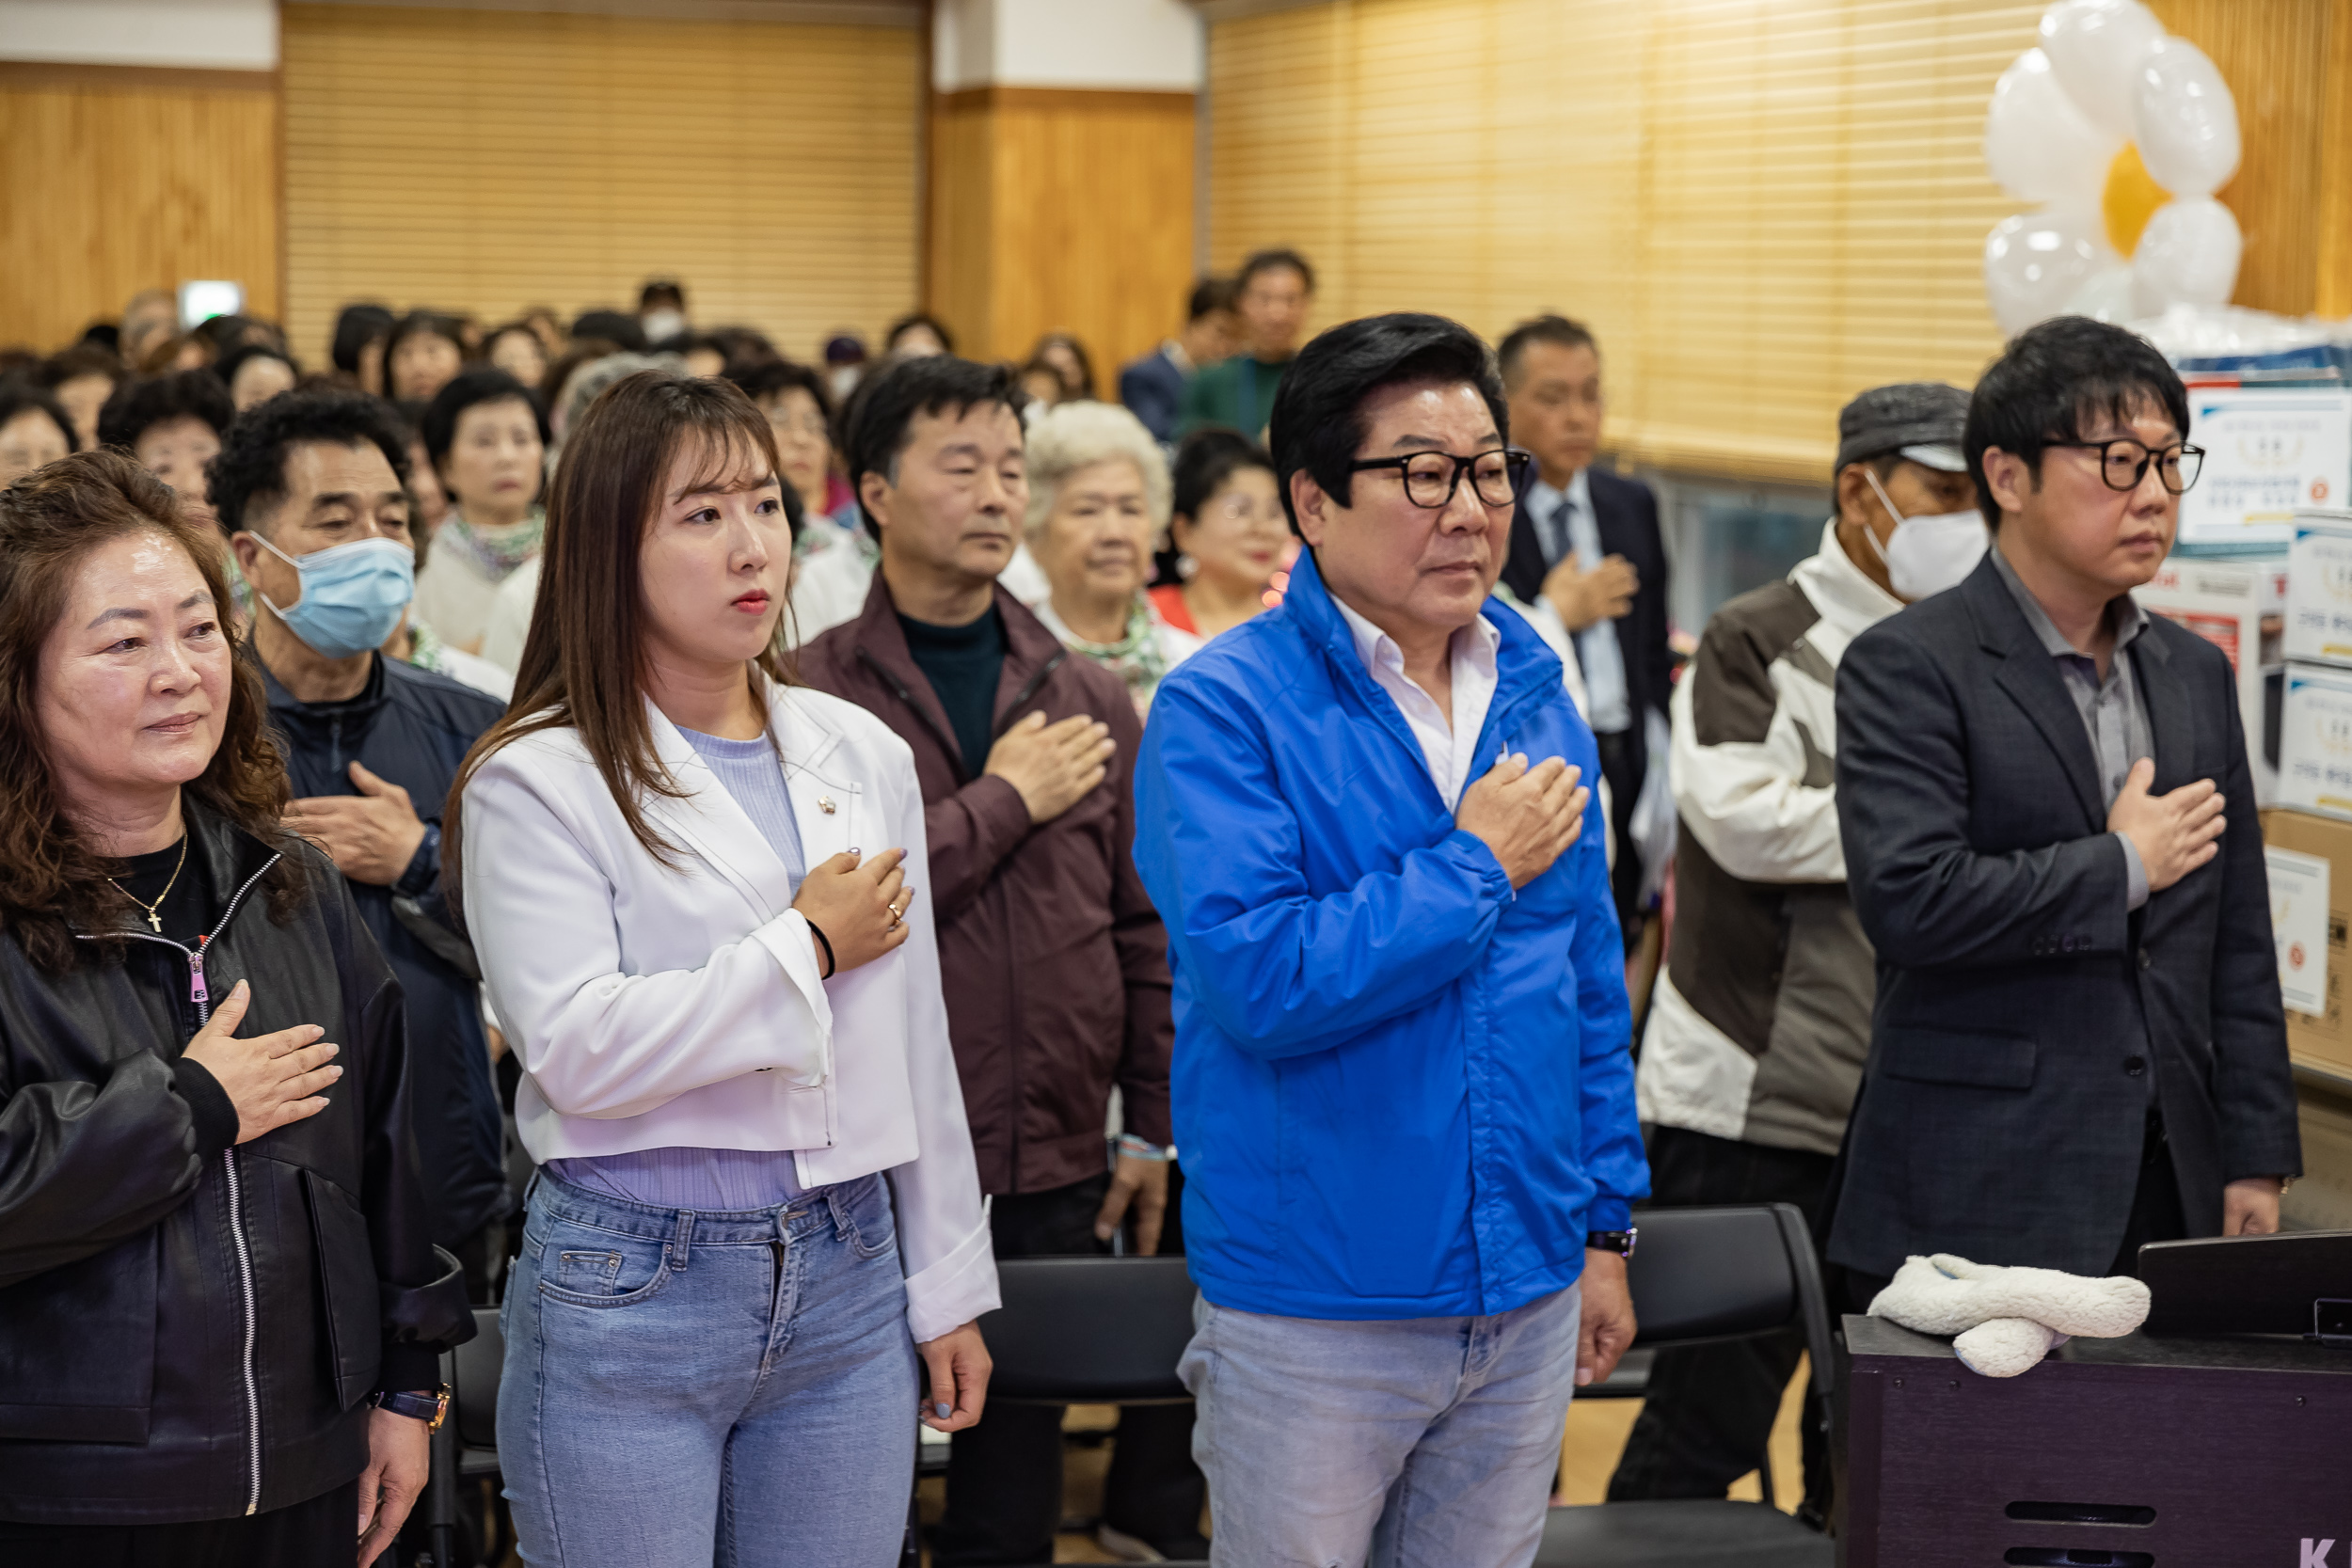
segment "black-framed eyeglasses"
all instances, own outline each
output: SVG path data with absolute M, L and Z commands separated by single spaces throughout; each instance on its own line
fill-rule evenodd
M 1532 452 L 1517 448 L 1497 448 L 1465 457 L 1439 451 L 1423 451 L 1398 457 L 1355 461 L 1348 467 L 1351 473 L 1378 469 L 1395 469 L 1401 474 L 1407 499 L 1420 507 L 1436 510 L 1448 506 L 1466 473 L 1470 477 L 1474 493 L 1484 504 L 1499 507 L 1515 504 L 1520 482 L 1534 460 Z
M 2183 495 L 2197 480 L 2206 450 L 2185 442 L 2155 450 L 2129 436 L 2103 441 L 2055 441 L 2046 445 L 2100 451 L 2102 479 L 2110 489 L 2127 493 L 2138 487 L 2152 463 L 2155 464 L 2161 485 L 2173 496 Z

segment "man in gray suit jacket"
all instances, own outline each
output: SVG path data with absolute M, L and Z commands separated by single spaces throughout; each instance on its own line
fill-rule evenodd
M 2152 346 L 2122 329 L 2073 316 L 2030 328 L 1987 371 L 1973 394 L 1963 446 L 1996 543 L 1961 587 L 1915 604 L 1856 638 L 1836 679 L 1836 790 L 1851 894 L 1878 958 L 1878 993 L 1864 1086 L 1851 1120 L 1828 1246 L 1855 1310 L 1910 1255 L 1937 1252 L 2090 1275 L 2131 1272 L 2143 1242 L 2275 1230 L 2281 1189 L 2300 1164 L 2260 836 L 2233 677 L 2222 653 L 2130 598 L 2164 561 L 2197 460 L 2182 382 Z

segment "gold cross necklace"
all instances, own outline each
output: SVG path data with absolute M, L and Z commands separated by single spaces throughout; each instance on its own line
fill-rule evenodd
M 146 917 L 152 930 L 161 933 L 160 905 L 168 895 L 185 862 L 187 840 L 183 834 L 181 844 L 181 854 L 170 878 L 156 899 L 151 904 L 129 894 L 119 881 L 112 878 L 107 879 L 130 900 L 147 911 Z

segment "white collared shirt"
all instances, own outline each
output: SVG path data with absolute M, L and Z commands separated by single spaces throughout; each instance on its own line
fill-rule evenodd
M 1535 522 L 1548 568 L 1571 556 L 1581 573 L 1593 571 L 1604 558 L 1590 493 L 1589 469 L 1580 469 L 1564 492 L 1537 478 L 1529 490 L 1525 510 Z M 1587 713 L 1597 733 L 1614 733 L 1629 729 L 1633 722 L 1623 655 L 1613 622 L 1603 621 L 1572 635 L 1588 696 Z
M 1359 655 L 1372 677 L 1396 704 L 1420 745 L 1434 783 L 1449 809 L 1454 808 L 1476 766 L 1475 748 L 1497 688 L 1500 632 L 1482 613 L 1451 638 L 1452 714 L 1445 712 L 1432 696 L 1406 674 L 1400 647 L 1394 640 L 1333 594 L 1332 601 L 1348 624 Z

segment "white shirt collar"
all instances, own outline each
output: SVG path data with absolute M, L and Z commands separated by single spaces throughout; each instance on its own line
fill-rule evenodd
M 1354 609 L 1335 593 L 1329 596 L 1350 628 L 1356 650 L 1368 671 L 1378 672 L 1384 668 L 1401 676 L 1405 673 L 1401 648 L 1391 636 Z M 1449 649 L 1452 658 L 1468 658 L 1483 673 L 1492 677 L 1497 669 L 1501 637 L 1499 629 L 1486 618 L 1483 610 L 1469 626 L 1457 629 L 1450 641 Z
M 1588 467 L 1578 470 L 1565 489 L 1553 487 L 1538 476 L 1528 492 L 1532 510 L 1536 515 L 1548 518 L 1556 512 L 1563 499 L 1573 500 L 1583 515 L 1592 515 Z

